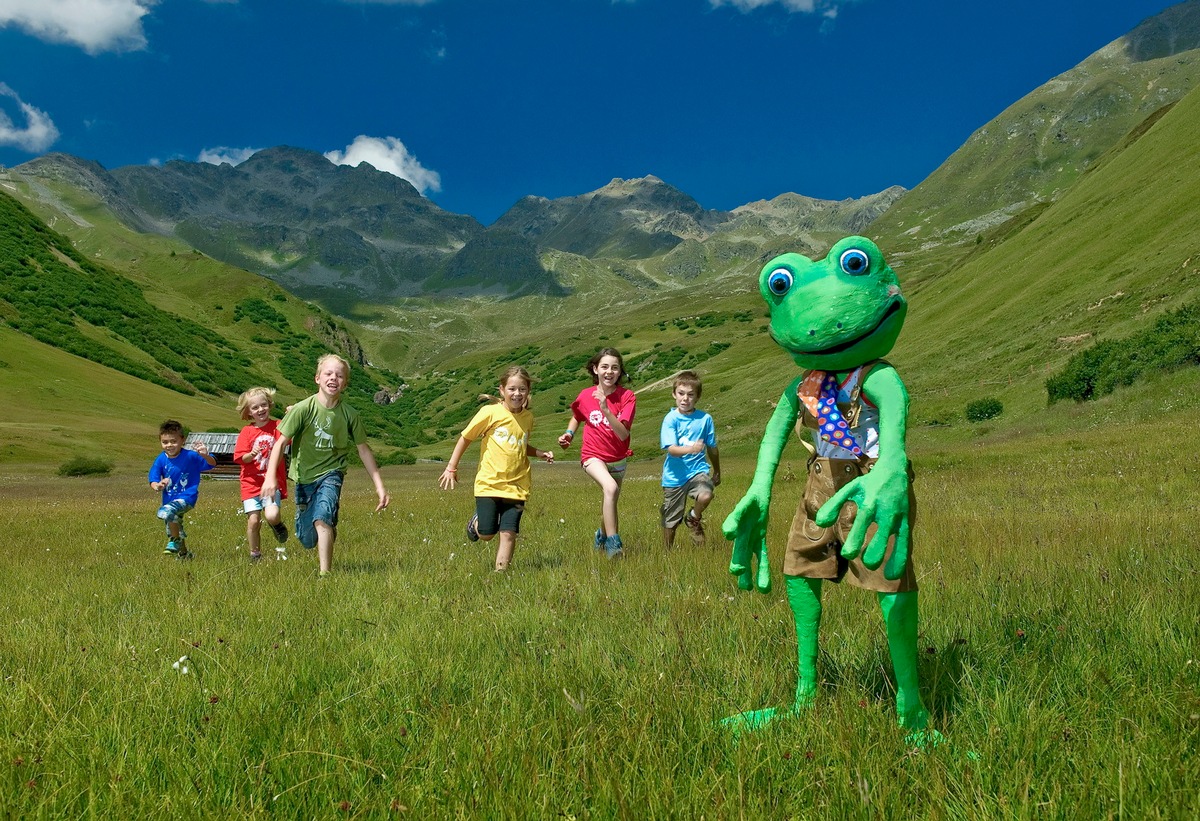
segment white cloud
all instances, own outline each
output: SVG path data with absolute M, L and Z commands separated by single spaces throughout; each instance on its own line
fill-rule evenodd
M 225 163 L 235 166 L 239 165 L 261 149 L 257 148 L 235 148 L 223 146 L 202 149 L 196 161 L 218 165 Z
M 393 137 L 379 138 L 360 135 L 343 152 L 335 150 L 324 154 L 333 164 L 355 166 L 365 161 L 377 169 L 407 180 L 421 193 L 441 190 L 440 176 L 437 172 L 424 168 L 408 150 L 401 141 Z
M 158 0 L 0 0 L 0 27 L 14 26 L 39 39 L 49 42 L 73 44 L 92 54 L 108 51 L 132 51 L 146 48 L 146 40 L 141 20 Z
M 33 153 L 39 153 L 50 147 L 59 138 L 59 131 L 49 116 L 44 112 L 22 101 L 17 93 L 0 81 L 0 96 L 12 98 L 24 118 L 24 126 L 18 126 L 4 110 L 0 109 L 0 145 L 9 145 Z
M 778 3 L 787 11 L 811 13 L 816 10 L 817 0 L 709 0 L 711 7 L 716 8 L 724 6 L 732 6 L 743 12 L 748 12 L 758 8 L 763 8 Z

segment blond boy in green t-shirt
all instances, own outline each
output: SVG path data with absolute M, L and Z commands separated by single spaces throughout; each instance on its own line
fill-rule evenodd
M 295 485 L 296 518 L 295 535 L 305 548 L 317 547 L 321 577 L 330 574 L 337 526 L 341 490 L 351 445 L 355 446 L 362 462 L 375 487 L 378 498 L 376 513 L 386 508 L 390 501 L 358 412 L 341 401 L 341 395 L 348 383 L 350 366 L 346 360 L 334 354 L 326 354 L 318 360 L 315 380 L 318 392 L 290 408 L 278 427 L 280 437 L 273 446 L 262 490 L 263 497 L 271 498 L 275 492 L 276 472 L 284 448 L 289 440 L 293 443 L 289 475 Z

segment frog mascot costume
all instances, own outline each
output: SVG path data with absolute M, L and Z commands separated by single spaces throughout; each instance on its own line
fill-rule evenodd
M 815 261 L 790 252 L 773 259 L 762 269 L 758 285 L 770 311 L 769 334 L 804 371 L 787 386 L 767 425 L 750 488 L 723 524 L 724 535 L 734 543 L 730 567 L 741 589 L 768 592 L 771 586 L 766 541 L 772 482 L 784 447 L 794 426 L 811 453 L 804 495 L 791 526 L 783 568 L 787 597 L 795 619 L 798 648 L 798 683 L 792 708 L 749 711 L 724 720 L 735 731 L 759 729 L 778 717 L 801 711 L 814 701 L 819 681 L 817 667 L 822 582 L 843 580 L 876 593 L 882 612 L 897 685 L 898 724 L 911 731 L 910 742 L 923 746 L 941 736 L 925 729 L 929 718 L 918 691 L 917 660 L 918 590 L 909 549 L 915 510 L 911 468 L 906 454 L 907 390 L 893 367 L 880 358 L 892 350 L 908 310 L 896 277 L 873 242 L 858 236 L 838 241 L 823 260 Z M 815 447 L 807 444 L 803 427 L 811 428 Z

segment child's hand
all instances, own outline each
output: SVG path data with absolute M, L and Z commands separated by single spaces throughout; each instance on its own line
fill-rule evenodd
M 163 480 L 152 482 L 151 481 L 150 486 L 154 491 L 158 491 L 160 492 L 166 489 L 170 485 L 169 479 L 163 479 Z
M 568 449 L 573 441 L 574 434 L 570 432 L 566 432 L 558 437 L 558 442 L 561 448 L 565 450 Z
M 598 403 L 602 412 L 605 408 L 607 403 L 605 394 L 601 387 L 597 385 L 593 392 L 592 396 Z
M 198 453 L 203 456 L 209 455 L 209 451 L 205 443 L 199 442 L 194 446 L 194 450 Z
M 384 488 L 378 488 L 377 491 L 379 502 L 374 512 L 380 512 L 387 508 L 390 502 L 390 496 Z
M 715 487 L 720 485 L 721 481 L 721 475 L 719 470 L 714 470 L 711 475 L 712 483 Z
M 697 440 L 686 447 L 690 448 L 689 452 L 695 454 L 703 453 L 705 449 L 705 444 L 703 440 Z
M 553 451 L 548 450 L 541 453 L 540 456 L 545 462 L 549 464 L 553 464 L 555 459 Z
M 451 490 L 456 487 L 457 479 L 457 468 L 449 466 L 447 466 L 439 478 L 439 484 L 442 490 Z

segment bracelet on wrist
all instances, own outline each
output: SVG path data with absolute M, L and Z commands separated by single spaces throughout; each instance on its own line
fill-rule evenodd
M 568 436 L 573 438 L 573 437 L 575 433 L 573 430 L 567 429 L 564 433 L 564 435 Z

